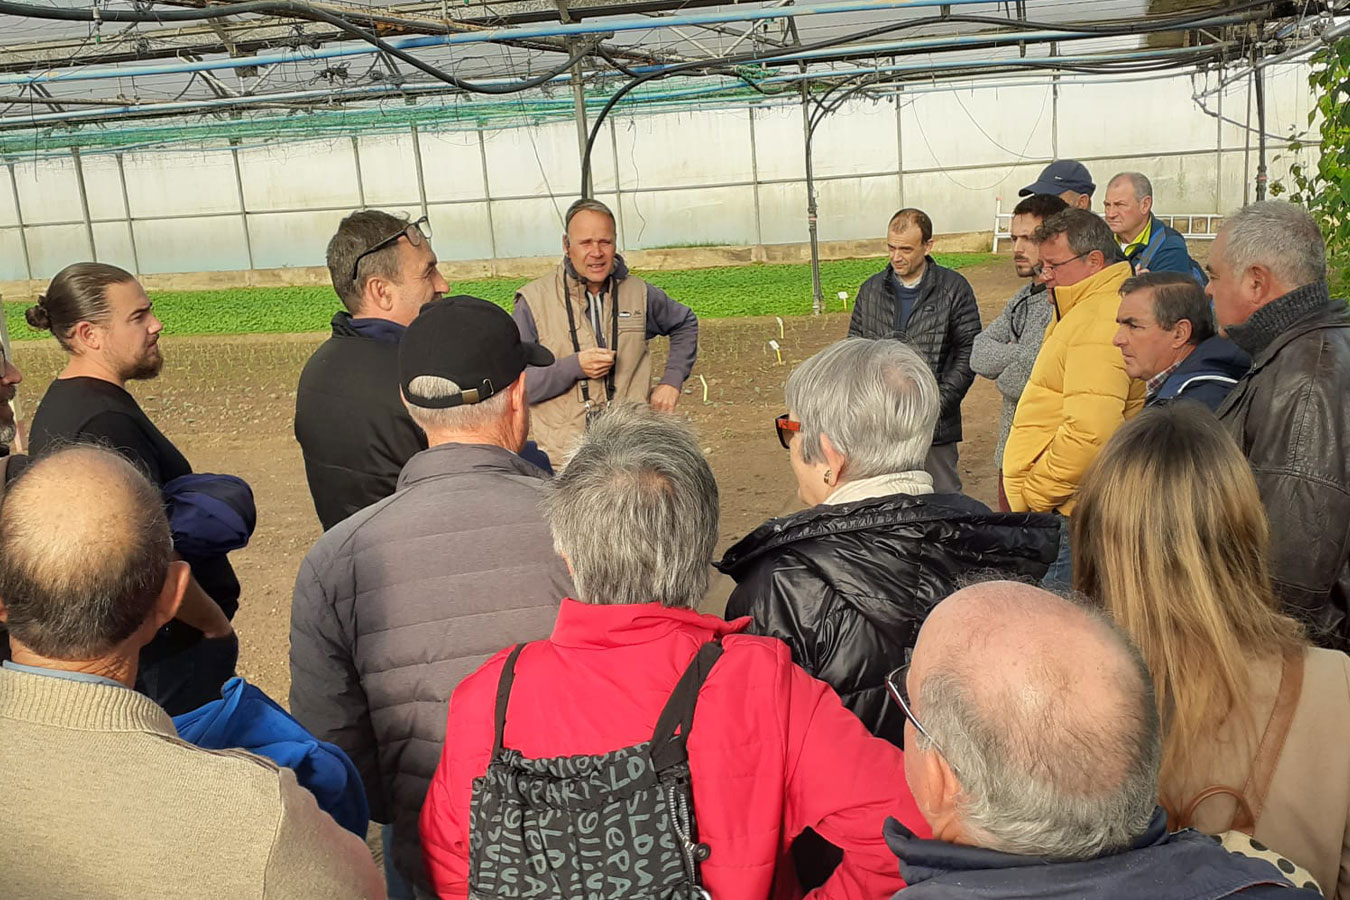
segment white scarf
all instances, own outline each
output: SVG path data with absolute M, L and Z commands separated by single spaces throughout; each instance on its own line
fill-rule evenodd
M 822 502 L 826 505 L 839 505 L 856 501 L 900 494 L 917 495 L 933 494 L 933 480 L 931 475 L 921 469 L 906 472 L 887 474 L 842 483 Z

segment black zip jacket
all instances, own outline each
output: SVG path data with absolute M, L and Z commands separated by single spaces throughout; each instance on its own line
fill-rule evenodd
M 394 493 L 399 473 L 409 458 L 427 447 L 426 438 L 408 414 L 401 400 L 397 342 L 371 337 L 352 327 L 350 313 L 338 312 L 332 320 L 332 336 L 319 347 L 303 367 L 296 396 L 295 434 L 303 453 L 308 483 L 319 519 L 325 531 L 352 514 Z
M 791 648 L 793 660 L 834 688 L 844 702 L 874 734 L 902 746 L 904 716 L 886 697 L 885 676 L 904 663 L 927 613 L 968 577 L 982 573 L 1019 580 L 1039 580 L 1057 554 L 1059 525 L 1051 515 L 991 513 L 983 504 L 961 494 L 918 496 L 899 494 L 834 506 L 821 505 L 767 522 L 728 550 L 717 568 L 738 582 L 725 610 L 728 619 L 749 615 L 754 621 L 750 632 L 782 638 Z

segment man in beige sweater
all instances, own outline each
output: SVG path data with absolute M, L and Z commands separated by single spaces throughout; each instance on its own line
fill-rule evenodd
M 9 625 L 12 659 L 0 667 L 0 767 L 6 786 L 0 793 L 0 821 L 9 823 L 0 842 L 0 893 L 15 898 L 260 898 L 384 898 L 384 888 L 366 846 L 322 811 L 290 770 L 243 751 L 205 751 L 178 739 L 170 717 L 133 688 L 140 648 L 174 615 L 188 580 L 187 564 L 173 560 L 170 533 L 158 492 L 128 462 L 105 450 L 79 445 L 38 460 L 9 488 L 0 525 L 0 615 Z

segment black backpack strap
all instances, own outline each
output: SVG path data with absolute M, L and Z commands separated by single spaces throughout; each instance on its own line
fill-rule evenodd
M 506 659 L 500 675 L 496 699 L 495 712 L 495 732 L 493 752 L 494 759 L 503 750 L 503 744 L 504 730 L 510 694 L 514 679 L 516 662 L 527 642 L 516 645 Z
M 686 743 L 690 733 L 699 693 L 714 665 L 724 652 L 720 639 L 702 645 L 677 683 L 658 719 L 652 738 L 651 758 L 658 772 L 687 761 Z

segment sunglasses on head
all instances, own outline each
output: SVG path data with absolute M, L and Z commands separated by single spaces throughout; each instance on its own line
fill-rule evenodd
M 775 420 L 776 431 L 781 444 L 784 449 L 789 449 L 792 436 L 800 431 L 801 427 L 800 422 L 790 420 L 790 413 L 785 413 L 778 416 Z
M 428 217 L 424 216 L 413 222 L 408 224 L 391 234 L 383 238 L 357 256 L 352 267 L 351 277 L 353 281 L 357 280 L 359 265 L 364 258 L 393 243 L 402 237 L 406 237 L 412 246 L 420 246 L 431 238 L 432 232 Z

